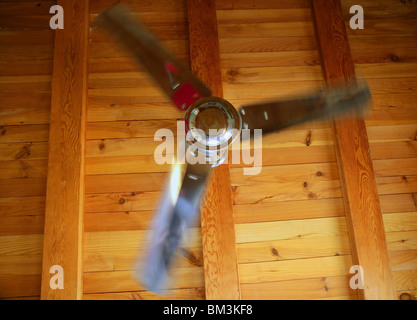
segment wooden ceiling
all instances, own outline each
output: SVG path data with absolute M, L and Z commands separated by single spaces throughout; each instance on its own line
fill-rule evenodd
M 186 280 L 168 293 L 167 297 L 217 299 L 266 298 L 302 297 L 301 292 L 307 288 L 306 298 L 321 298 L 338 287 L 334 296 L 367 299 L 395 299 L 398 294 L 415 290 L 415 203 L 417 146 L 408 132 L 417 129 L 416 112 L 407 106 L 415 101 L 416 33 L 416 12 L 398 5 L 383 11 L 377 2 L 365 7 L 371 18 L 363 34 L 346 29 L 346 2 L 342 7 L 339 0 L 275 2 L 200 1 L 189 0 L 170 9 L 166 1 L 157 1 L 141 15 L 170 49 L 191 65 L 192 70 L 219 95 L 236 103 L 293 92 L 325 81 L 328 85 L 355 77 L 355 69 L 365 73 L 373 90 L 376 107 L 366 122 L 359 117 L 350 121 L 302 126 L 264 144 L 264 174 L 259 177 L 260 184 L 252 184 L 241 177 L 241 166 L 222 165 L 216 169 L 207 193 L 201 220 L 193 246 L 182 253 L 188 262 L 197 267 L 177 269 Z M 29 113 L 10 113 L 5 105 L 16 105 L 23 97 L 9 99 L 2 93 L 5 118 L 3 125 L 4 172 L 8 175 L 1 183 L 3 259 L 10 266 L 30 263 L 7 253 L 17 229 L 29 230 L 23 244 L 41 247 L 31 259 L 42 262 L 42 271 L 35 269 L 28 274 L 42 275 L 41 285 L 33 285 L 31 296 L 38 290 L 42 299 L 123 298 L 156 298 L 132 283 L 126 266 L 143 234 L 121 232 L 145 229 L 150 218 L 168 169 L 152 165 L 153 133 L 157 126 L 173 127 L 180 114 L 172 110 L 157 88 L 147 85 L 143 72 L 137 73 L 131 62 L 89 26 L 91 18 L 110 3 L 95 1 L 58 1 L 65 11 L 65 30 L 56 30 L 54 46 L 50 30 L 39 30 L 31 34 L 8 21 L 3 22 L 13 31 L 0 35 L 12 46 L 14 30 L 27 39 L 27 47 L 38 47 L 34 57 L 21 48 L 19 59 L 10 58 L 14 52 L 3 51 L 1 69 L 3 92 L 16 90 L 12 83 L 21 83 L 33 102 Z M 349 239 L 350 243 L 327 248 L 324 254 L 319 253 L 327 238 L 319 237 L 311 254 L 299 249 L 312 244 L 304 239 L 303 230 L 330 230 L 334 219 L 341 225 L 332 237 Z M 364 268 L 364 290 L 349 291 L 345 266 L 360 265 Z M 49 284 L 51 265 L 62 265 L 65 271 L 65 290 L 52 290 Z M 310 186 L 310 179 L 301 175 L 308 171 L 340 184 L 331 191 Z M 309 153 L 291 152 L 295 147 L 276 148 L 277 142 L 290 143 L 298 131 Z M 377 45 L 387 31 L 393 40 L 388 62 L 379 57 L 385 49 Z M 0 279 L 6 289 L 0 297 L 23 296 L 11 284 L 6 270 Z M 298 266 L 297 258 L 280 257 L 291 239 L 298 239 L 291 249 L 309 262 Z M 408 20 L 411 31 L 402 33 L 401 21 L 379 21 L 388 12 Z M 26 167 L 25 185 L 12 168 L 22 158 L 30 160 L 18 164 Z M 28 2 L 1 7 L 11 13 L 32 8 Z M 283 175 L 300 175 L 301 189 L 290 181 L 278 183 Z M 388 117 L 382 105 L 385 100 L 401 104 Z M 394 227 L 387 213 L 398 212 L 393 221 L 408 222 L 406 227 Z M 100 251 L 111 246 L 114 240 L 114 254 L 108 261 Z M 392 125 L 387 134 L 399 132 L 398 137 L 374 139 L 383 136 L 387 123 Z M 297 211 L 287 228 L 294 229 L 286 240 L 286 217 Z M 49 15 L 26 22 L 35 26 L 49 20 Z M 29 228 L 28 212 L 41 212 L 33 215 L 37 229 Z M 291 269 L 301 273 L 301 268 L 312 268 L 313 272 L 291 277 Z M 327 131 L 333 132 L 328 143 L 316 144 L 322 133 L 325 141 Z M 399 241 L 412 246 L 392 250 L 393 244 Z M 112 269 L 112 289 L 103 281 Z M 318 226 L 305 227 L 303 219 L 316 222 Z M 40 102 L 49 98 L 50 114 Z M 15 148 L 13 164 L 6 156 Z M 411 279 L 401 288 L 401 276 Z M 284 188 L 287 196 L 276 193 L 276 188 Z M 35 166 L 43 168 L 44 174 L 35 174 Z M 45 0 L 40 7 L 47 8 L 53 2 Z M 283 58 L 287 65 L 273 65 Z M 137 154 L 138 142 L 145 152 Z M 156 15 L 166 22 L 155 23 Z M 12 65 L 26 73 L 17 74 Z M 335 271 L 340 263 L 344 272 Z M 276 14 L 284 23 L 276 23 Z M 282 260 L 286 267 L 274 264 Z M 48 94 L 48 80 L 53 90 Z M 396 172 L 388 164 L 401 169 Z

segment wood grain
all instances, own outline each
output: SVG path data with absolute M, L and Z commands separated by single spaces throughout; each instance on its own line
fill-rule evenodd
M 342 184 L 342 189 L 351 242 L 353 264 L 362 266 L 364 273 L 364 290 L 359 290 L 358 294 L 361 299 L 396 299 L 394 282 L 386 242 L 385 233 L 372 162 L 369 153 L 369 145 L 364 121 L 359 114 L 357 118 L 334 122 L 333 129 L 337 156 Z M 341 5 L 339 0 L 331 0 L 327 1 L 313 0 L 312 5 L 317 37 L 325 78 L 328 85 L 332 85 L 355 79 L 355 73 L 342 13 Z
M 87 138 L 91 140 L 86 148 L 88 170 L 85 187 L 89 211 L 85 215 L 84 268 L 92 292 L 83 294 L 83 299 L 205 299 L 203 260 L 200 229 L 196 228 L 197 238 L 189 249 L 189 263 L 201 263 L 197 272 L 189 272 L 190 264 L 182 272 L 183 277 L 199 277 L 198 281 L 181 282 L 199 287 L 166 290 L 164 298 L 142 290 L 133 284 L 119 286 L 112 281 L 128 280 L 129 262 L 145 244 L 145 233 L 153 216 L 160 189 L 169 167 L 156 165 L 150 151 L 140 150 L 141 137 L 151 141 L 156 130 L 163 127 L 175 131 L 175 120 L 183 117 L 162 95 L 158 96 L 126 52 L 117 47 L 114 40 L 93 29 L 89 52 L 89 79 L 93 95 L 88 108 Z M 242 299 L 357 299 L 357 293 L 349 288 L 349 275 L 294 279 L 306 276 L 313 258 L 324 258 L 337 255 L 348 256 L 350 249 L 346 223 L 338 218 L 330 229 L 324 219 L 344 217 L 345 212 L 340 191 L 332 194 L 326 184 L 337 179 L 328 180 L 326 167 L 336 163 L 331 123 L 307 123 L 264 139 L 261 179 L 269 172 L 280 181 L 257 189 L 266 181 L 251 181 L 250 185 L 243 184 L 242 169 L 253 164 L 230 164 L 232 183 L 237 179 L 243 190 L 235 189 L 237 198 L 247 192 L 256 201 L 283 188 L 287 195 L 275 202 L 243 203 L 232 206 L 239 237 L 250 237 L 251 242 L 237 243 L 237 259 L 250 271 L 256 263 L 298 260 L 281 266 L 298 266 L 299 272 L 282 280 L 258 282 L 255 277 L 240 285 Z M 0 34 L 0 225 L 0 299 L 40 299 L 40 293 L 51 94 L 55 31 L 49 28 L 50 8 L 56 1 L 0 0 L 1 19 L 5 25 Z M 366 16 L 364 30 L 347 30 L 357 76 L 368 79 L 373 95 L 373 108 L 365 122 L 377 183 L 387 242 L 398 298 L 407 293 L 416 298 L 417 279 L 416 264 L 417 236 L 416 224 L 417 186 L 415 161 L 417 157 L 416 125 L 417 73 L 416 1 L 368 0 L 362 4 Z M 323 77 L 311 20 L 310 0 L 218 0 L 216 4 L 223 80 L 224 97 L 237 106 L 288 94 L 299 94 L 300 89 L 322 86 Z M 151 30 L 185 65 L 190 65 L 186 1 L 171 0 L 149 1 L 126 0 L 134 7 L 135 13 Z M 290 200 L 294 195 L 303 195 L 304 182 L 320 194 L 324 192 L 333 197 L 314 200 Z M 91 22 L 99 12 L 119 1 L 113 0 L 92 0 Z M 342 7 L 345 24 L 351 17 L 349 9 L 357 0 L 343 0 Z M 315 167 L 324 174 L 317 177 L 305 170 L 297 171 L 297 164 L 302 168 Z M 319 233 L 313 238 L 305 235 L 313 229 Z M 125 273 L 125 277 L 114 276 L 112 270 Z M 344 231 L 339 235 L 328 235 L 338 229 Z M 265 263 L 260 269 L 269 271 Z M 258 232 L 262 225 L 266 233 Z M 291 235 L 283 240 L 281 234 Z M 101 273 L 96 277 L 90 273 Z
M 56 30 L 52 87 L 51 112 L 49 144 L 48 173 L 47 182 L 43 258 L 41 292 L 41 299 L 81 299 L 83 294 L 82 267 L 82 246 L 84 202 L 84 168 L 87 86 L 87 54 L 89 31 L 89 4 L 87 0 L 73 2 L 65 1 L 57 1 L 63 7 L 65 14 L 65 29 Z M 51 278 L 50 268 L 55 265 L 60 265 L 64 271 L 64 288 L 55 290 L 51 289 L 49 282 Z
M 345 285 L 349 280 L 348 276 L 343 275 L 341 276 L 329 276 L 317 278 L 276 281 L 257 283 L 242 284 L 242 297 L 245 299 L 258 300 L 256 299 L 269 300 L 281 299 L 290 300 L 315 299 L 324 299 L 335 298 L 341 296 L 345 299 L 353 299 L 357 296 L 355 292 Z
M 213 170 L 212 177 L 208 184 L 201 213 L 201 224 L 203 247 L 206 299 L 224 299 L 231 300 L 240 299 L 240 293 L 234 227 L 234 219 L 232 205 L 232 198 L 229 165 L 223 164 Z M 191 66 L 194 74 L 210 87 L 214 96 L 223 97 L 222 80 L 216 14 L 215 1 L 187 0 L 188 10 Z

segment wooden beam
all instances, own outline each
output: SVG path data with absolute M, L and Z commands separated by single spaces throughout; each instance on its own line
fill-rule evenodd
M 41 299 L 82 299 L 82 246 L 83 224 L 84 194 L 84 167 L 87 88 L 87 54 L 89 31 L 89 0 L 72 1 L 68 0 L 62 0 L 57 3 L 64 8 L 64 29 L 57 29 L 55 36 L 54 61 L 53 71 L 48 166 L 45 217 L 41 295 Z M 63 289 L 53 289 L 50 285 L 50 279 L 55 275 L 50 273 L 50 267 L 57 265 L 63 268 Z
M 363 268 L 363 290 L 358 290 L 358 294 L 361 299 L 396 299 L 396 294 L 389 256 L 387 248 L 384 228 L 373 166 L 369 151 L 369 145 L 365 123 L 359 113 L 353 118 L 335 122 L 332 126 L 337 158 L 342 185 L 342 190 L 349 230 L 353 263 Z M 316 33 L 322 64 L 325 79 L 328 85 L 332 85 L 349 81 L 355 80 L 355 73 L 342 11 L 340 0 L 312 0 L 313 19 L 315 23 Z
M 205 278 L 206 299 L 226 299 L 231 300 L 240 299 L 240 292 L 237 261 L 234 222 L 229 164 L 222 164 L 213 170 L 212 177 L 208 185 L 201 214 L 201 222 Z M 188 10 L 190 50 L 191 67 L 195 75 L 211 88 L 215 96 L 222 97 L 223 93 L 220 60 L 215 0 L 187 0 Z

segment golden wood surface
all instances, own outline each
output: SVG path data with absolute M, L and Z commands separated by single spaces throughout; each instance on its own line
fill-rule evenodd
M 239 279 L 237 262 L 231 184 L 229 168 L 228 164 L 222 164 L 214 169 L 207 186 L 201 210 L 201 225 L 204 265 L 204 271 L 206 299 L 213 300 L 233 300 L 240 299 Z M 190 50 L 191 67 L 195 75 L 211 88 L 213 95 L 219 97 L 223 97 L 221 69 L 217 27 L 215 1 L 188 0 L 187 5 L 189 24 Z
M 358 294 L 361 299 L 373 300 L 378 299 L 395 299 L 395 288 L 386 240 L 377 187 L 372 161 L 369 152 L 369 144 L 364 120 L 358 115 L 354 118 L 334 122 L 332 127 L 335 141 L 336 152 L 341 180 L 343 197 L 350 236 L 353 264 L 363 268 L 363 288 L 358 289 Z M 323 68 L 323 72 L 328 86 L 354 80 L 355 76 L 354 67 L 344 23 L 341 5 L 339 0 L 325 1 L 312 1 L 313 13 Z
M 152 151 L 153 135 L 159 128 L 171 128 L 182 116 L 157 90 L 125 52 L 116 47 L 114 41 L 92 28 L 88 56 L 90 86 L 87 117 L 86 184 L 85 242 L 83 247 L 84 277 L 84 299 L 205 299 L 203 255 L 200 226 L 196 225 L 195 236 L 182 253 L 178 282 L 164 297 L 145 292 L 130 276 L 131 262 L 143 247 L 168 166 L 155 165 Z M 357 294 L 349 288 L 350 246 L 342 197 L 328 197 L 341 186 L 339 176 L 335 174 L 336 157 L 330 123 L 324 121 L 303 125 L 274 135 L 263 142 L 263 170 L 258 178 L 244 179 L 242 169 L 252 165 L 230 164 L 232 193 L 241 202 L 233 204 L 236 229 L 238 267 L 244 266 L 244 281 L 240 286 L 242 299 L 358 299 Z M 0 223 L 0 298 L 5 299 L 40 299 L 44 221 L 54 43 L 54 31 L 49 28 L 50 8 L 56 1 L 1 1 L 2 28 L 0 36 Z M 365 30 L 349 29 L 350 6 L 358 4 L 355 0 L 343 0 L 342 7 L 356 74 L 367 79 L 373 94 L 373 108 L 365 121 L 397 296 L 408 294 L 415 297 L 417 286 L 416 171 L 417 145 L 415 140 L 417 87 L 416 76 L 417 39 L 415 31 L 416 3 L 385 0 L 368 0 L 363 5 L 365 12 Z M 305 27 L 312 24 L 310 1 L 246 1 L 224 0 L 216 2 L 220 56 L 224 94 L 235 106 L 313 89 L 324 84 L 314 32 Z M 139 17 L 188 66 L 190 57 L 188 36 L 186 1 L 130 1 Z M 114 1 L 92 0 L 90 4 L 90 21 Z M 333 276 L 324 267 L 319 275 L 316 261 L 327 261 Z M 256 269 L 256 263 L 261 273 L 256 279 L 247 274 Z M 238 196 L 251 189 L 251 202 Z M 285 279 L 278 278 L 272 270 L 285 272 Z M 309 192 L 315 193 L 316 198 L 304 198 Z M 255 32 L 254 24 L 267 33 Z M 270 173 L 276 181 L 268 180 L 265 173 Z
M 89 28 L 88 20 L 89 14 L 88 1 L 58 1 L 65 11 L 65 28 L 56 32 L 52 85 L 51 112 L 45 214 L 44 238 L 42 268 L 41 299 L 51 299 L 55 300 L 66 299 L 81 299 L 83 291 L 82 266 L 82 248 L 84 204 L 84 171 L 87 88 L 87 55 Z M 57 289 L 50 286 L 51 273 L 50 268 L 56 265 L 62 267 L 63 273 L 63 288 Z

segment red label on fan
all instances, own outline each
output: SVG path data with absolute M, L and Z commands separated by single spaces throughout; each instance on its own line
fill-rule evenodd
M 200 100 L 202 97 L 201 95 L 191 84 L 187 83 L 182 83 L 179 88 L 175 91 L 171 98 L 173 102 L 177 107 L 179 110 L 183 111 L 187 110 L 190 105 L 196 101 Z
M 172 62 L 169 62 L 165 64 L 165 68 L 169 71 L 174 73 L 178 73 L 179 71 L 179 70 L 176 65 Z

